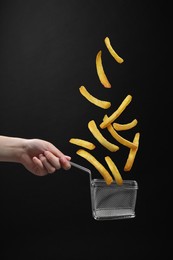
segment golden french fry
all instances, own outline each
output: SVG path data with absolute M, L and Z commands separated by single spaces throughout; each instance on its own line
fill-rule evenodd
M 113 126 L 115 130 L 120 131 L 128 130 L 136 126 L 138 122 L 137 119 L 132 120 L 130 123 L 125 124 L 113 123 Z
M 81 139 L 77 138 L 72 138 L 68 141 L 71 143 L 88 149 L 91 150 L 95 149 L 95 145 L 93 143 L 86 140 Z
M 108 156 L 106 156 L 105 159 L 106 163 L 107 161 L 108 166 L 112 173 L 116 182 L 118 185 L 122 185 L 123 184 L 123 180 L 121 175 L 117 167 L 110 157 Z
M 124 167 L 124 171 L 130 171 L 133 165 L 136 155 L 138 150 L 139 144 L 140 133 L 139 132 L 135 134 L 133 141 L 134 144 L 137 145 L 137 148 L 132 149 L 134 148 L 132 148 L 130 149 L 128 157 L 126 163 Z
M 92 155 L 88 152 L 82 149 L 79 149 L 76 153 L 80 156 L 84 158 L 88 161 L 97 169 L 104 179 L 107 184 L 109 185 L 113 182 L 113 178 L 112 177 L 103 165 Z
M 96 58 L 96 67 L 98 76 L 100 81 L 105 88 L 111 88 L 111 85 L 104 71 L 103 65 L 102 62 L 102 52 L 101 50 L 97 53 Z
M 132 96 L 131 95 L 127 95 L 125 99 L 122 102 L 118 108 L 111 116 L 106 119 L 100 124 L 100 128 L 102 128 L 102 129 L 106 127 L 110 124 L 121 115 L 121 114 L 129 104 L 131 102 L 132 98 Z
M 117 152 L 115 151 L 119 150 L 119 147 L 116 145 L 110 142 L 105 138 L 103 136 L 97 127 L 95 122 L 96 121 L 92 120 L 88 123 L 88 127 L 90 131 L 97 140 L 106 148 L 112 152 Z
M 113 127 L 112 124 L 109 124 L 107 127 L 108 130 L 113 137 L 120 143 L 125 146 L 129 148 L 135 148 L 138 146 L 132 142 L 131 142 L 128 140 L 119 135 Z M 105 115 L 103 120 L 106 120 L 108 118 L 107 115 Z
M 111 102 L 107 101 L 104 101 L 97 98 L 90 94 L 87 89 L 83 86 L 82 85 L 79 89 L 80 93 L 89 101 L 95 105 L 104 109 L 108 109 L 111 105 Z
M 110 42 L 110 40 L 107 36 L 104 40 L 106 46 L 108 50 L 112 56 L 117 62 L 121 64 L 124 60 L 116 53 L 112 46 Z

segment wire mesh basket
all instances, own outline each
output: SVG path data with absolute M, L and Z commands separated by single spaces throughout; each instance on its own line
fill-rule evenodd
M 109 220 L 120 219 L 131 218 L 135 217 L 135 210 L 137 194 L 138 186 L 137 182 L 134 180 L 124 180 L 122 185 L 118 185 L 114 180 L 109 186 L 104 179 L 92 179 L 92 174 L 89 169 L 75 163 L 71 161 L 71 165 L 79 169 L 88 173 L 90 182 L 91 201 L 92 213 L 94 220 Z
M 107 185 L 105 181 L 101 179 L 93 179 L 93 181 L 90 177 L 91 200 L 92 212 L 94 219 L 99 220 L 109 220 L 135 217 L 135 207 L 136 203 L 137 193 L 138 186 L 136 181 L 132 180 L 125 180 L 123 181 L 123 185 L 117 185 L 115 181 L 110 185 Z

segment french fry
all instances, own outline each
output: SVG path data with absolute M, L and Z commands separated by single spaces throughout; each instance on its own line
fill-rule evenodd
M 69 141 L 70 143 L 80 146 L 84 148 L 86 148 L 90 150 L 91 150 L 95 149 L 95 145 L 93 143 L 86 140 L 81 139 L 77 138 L 71 138 Z
M 129 148 L 137 148 L 137 145 L 132 142 L 131 142 L 128 140 L 119 135 L 113 127 L 112 124 L 109 124 L 107 127 L 108 130 L 113 137 L 120 143 L 125 146 Z M 105 115 L 103 120 L 106 120 L 108 118 L 107 115 Z
M 82 85 L 79 89 L 80 93 L 89 101 L 95 105 L 104 109 L 108 109 L 111 105 L 111 102 L 107 101 L 104 101 L 97 98 L 90 94 L 87 89 L 83 86 Z
M 111 152 L 115 152 L 119 150 L 119 146 L 109 141 L 102 135 L 101 130 L 106 128 L 114 139 L 119 143 L 129 148 L 129 152 L 127 156 L 126 161 L 124 165 L 124 171 L 126 172 L 130 171 L 134 163 L 139 146 L 140 133 L 138 132 L 134 134 L 133 141 L 130 141 L 120 135 L 117 131 L 123 131 L 131 129 L 136 126 L 138 122 L 137 119 L 133 119 L 131 122 L 122 124 L 115 122 L 115 121 L 123 112 L 132 100 L 132 95 L 127 95 L 113 113 L 109 116 L 106 114 L 103 119 L 98 128 L 94 119 L 88 122 L 88 129 L 99 143 L 104 147 Z M 110 156 L 105 156 L 106 168 L 86 149 L 91 150 L 95 149 L 95 144 L 86 140 L 78 138 L 70 138 L 69 142 L 76 145 L 80 147 L 76 154 L 82 157 L 92 164 L 98 171 L 102 176 L 107 184 L 110 185 L 114 179 L 117 185 L 123 185 L 123 180 L 120 172 L 118 168 Z M 102 59 L 102 50 L 99 50 L 96 55 L 95 60 L 96 66 L 96 70 L 100 83 L 106 88 L 111 88 L 112 86 L 105 72 Z M 112 103 L 107 100 L 103 100 L 98 98 L 90 93 L 85 86 L 81 85 L 79 88 L 80 93 L 91 103 L 101 108 L 106 109 L 110 108 Z M 120 64 L 124 62 L 124 59 L 116 52 L 111 43 L 109 37 L 105 37 L 104 40 L 105 45 L 109 53 L 114 59 L 114 60 Z
M 138 149 L 139 145 L 140 134 L 139 132 L 135 134 L 133 141 L 134 144 L 137 145 L 137 148 L 133 149 L 132 148 L 130 149 L 128 157 L 126 163 L 124 167 L 124 171 L 130 171 L 133 165 Z
M 121 62 L 122 64 L 124 60 L 116 53 L 111 44 L 110 41 L 109 37 L 106 37 L 104 40 L 106 46 L 108 50 L 112 56 L 117 62 L 121 64 Z
M 100 128 L 103 128 L 101 129 L 105 128 L 114 121 L 116 120 L 114 119 L 117 119 L 129 104 L 131 102 L 132 98 L 132 96 L 131 95 L 127 95 L 125 99 L 122 102 L 118 108 L 111 116 L 106 119 L 100 124 Z
M 113 126 L 115 130 L 120 131 L 128 130 L 136 126 L 138 122 L 137 119 L 132 120 L 130 123 L 125 124 L 113 123 Z
M 115 151 L 119 150 L 119 147 L 116 145 L 110 142 L 105 138 L 103 136 L 97 127 L 95 122 L 96 121 L 92 120 L 88 123 L 88 127 L 90 131 L 97 140 L 106 148 L 110 151 L 113 152 L 117 152 Z
M 111 85 L 105 73 L 102 62 L 102 52 L 101 50 L 97 53 L 96 58 L 96 68 L 99 79 L 102 84 L 105 88 L 111 88 Z
M 123 180 L 121 175 L 117 167 L 110 157 L 108 155 L 107 157 L 106 155 L 105 160 L 109 168 L 113 175 L 115 180 L 118 185 L 122 185 L 123 184 Z
M 92 155 L 88 152 L 82 149 L 79 149 L 76 153 L 80 156 L 84 158 L 88 161 L 97 169 L 104 179 L 107 184 L 108 185 L 109 185 L 113 182 L 113 178 L 112 177 L 103 165 Z

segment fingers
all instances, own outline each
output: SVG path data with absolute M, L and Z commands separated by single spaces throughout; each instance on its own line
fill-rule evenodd
M 54 156 L 51 152 L 47 151 L 45 153 L 44 151 L 44 156 L 47 161 L 56 169 L 57 169 L 57 170 L 61 168 L 61 165 L 58 157 Z
M 50 173 L 54 173 L 57 168 L 58 170 L 58 165 L 57 163 L 56 168 L 52 163 L 51 165 L 51 161 L 50 163 L 48 159 L 47 161 L 47 158 L 42 154 L 40 154 L 39 157 L 40 160 L 43 165 L 49 174 Z
M 38 157 L 33 157 L 32 159 L 35 165 L 35 167 L 33 169 L 33 173 L 40 176 L 44 176 L 51 173 L 54 173 L 56 169 L 55 167 L 51 165 L 51 164 L 43 154 L 40 154 L 38 159 Z
M 65 157 L 61 157 L 59 160 L 62 168 L 65 170 L 69 170 L 71 167 L 70 161 L 71 159 L 69 156 L 68 159 L 65 155 Z
M 37 157 L 33 157 L 33 159 L 32 159 L 35 165 L 34 173 L 37 175 L 42 176 L 53 173 L 57 170 L 61 168 L 62 168 L 65 170 L 67 170 L 71 168 L 71 164 L 70 163 L 71 157 L 67 156 L 62 156 L 64 157 L 59 158 L 50 152 L 49 151 L 45 151 L 44 154 L 41 154 Z
M 50 152 L 49 151 L 45 151 L 44 154 L 47 159 L 51 164 L 52 165 L 57 169 L 60 169 L 61 167 L 65 170 L 67 170 L 71 168 L 70 159 L 72 158 L 68 156 L 64 156 L 64 155 L 59 158 Z
M 33 166 L 33 170 L 29 170 L 36 175 L 40 176 L 44 176 L 48 174 L 48 173 L 40 159 L 36 157 L 33 157 L 32 160 L 35 166 L 34 168 Z
M 71 157 L 66 155 L 65 154 L 65 158 L 69 161 L 71 160 Z

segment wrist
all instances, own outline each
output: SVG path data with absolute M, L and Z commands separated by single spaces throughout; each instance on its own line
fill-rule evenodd
M 20 162 L 22 155 L 25 149 L 25 139 L 16 137 L 0 136 L 0 161 L 15 162 Z

